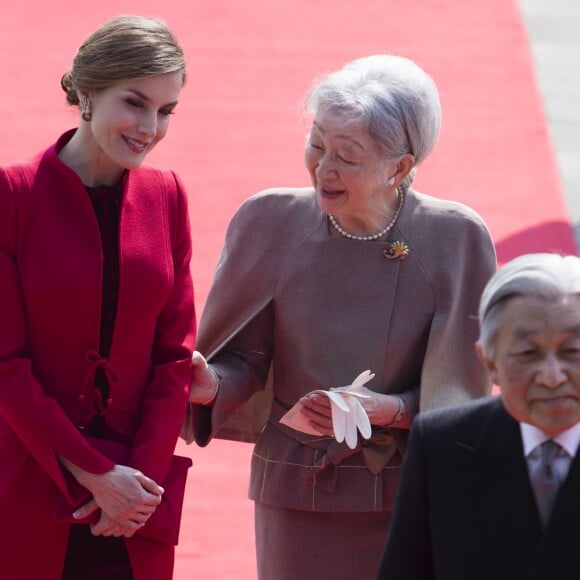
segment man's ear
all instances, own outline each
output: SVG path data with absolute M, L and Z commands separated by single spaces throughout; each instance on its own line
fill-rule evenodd
M 497 370 L 494 359 L 486 355 L 483 350 L 482 346 L 478 341 L 475 345 L 475 349 L 477 356 L 487 371 L 493 383 L 497 385 Z

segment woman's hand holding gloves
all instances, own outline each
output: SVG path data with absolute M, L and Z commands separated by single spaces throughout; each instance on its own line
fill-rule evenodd
M 321 390 L 315 390 L 303 397 L 280 419 L 281 423 L 303 432 L 315 435 L 322 434 L 334 436 L 339 443 L 345 441 L 350 448 L 354 449 L 358 442 L 358 430 L 364 438 L 369 439 L 372 432 L 368 415 L 359 400 L 369 398 L 369 396 L 361 392 L 363 385 L 375 376 L 368 370 L 362 373 L 348 386 L 330 389 L 329 391 Z
M 295 429 L 309 434 L 334 436 L 338 442 L 345 441 L 350 448 L 354 449 L 358 442 L 357 428 L 363 438 L 368 439 L 372 435 L 371 425 L 388 426 L 399 422 L 404 412 L 404 404 L 401 397 L 377 393 L 363 386 L 373 378 L 374 374 L 367 370 L 360 374 L 351 385 L 326 390 L 315 390 L 304 396 L 281 418 L 280 422 Z M 397 410 L 393 411 L 393 404 Z

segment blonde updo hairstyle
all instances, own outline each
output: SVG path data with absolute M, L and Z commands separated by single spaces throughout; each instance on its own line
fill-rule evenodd
M 75 55 L 71 70 L 64 74 L 61 80 L 61 86 L 66 93 L 66 100 L 71 105 L 79 105 L 79 92 L 88 94 L 106 89 L 122 81 L 175 72 L 181 72 L 185 83 L 186 70 L 183 50 L 165 23 L 157 19 L 130 15 L 116 17 L 100 27 L 87 38 Z
M 345 120 L 358 120 L 362 122 L 370 135 L 387 158 L 396 159 L 410 153 L 414 159 L 414 167 L 402 183 L 403 188 L 408 188 L 413 180 L 415 169 L 430 153 L 438 140 L 441 123 L 441 110 L 439 93 L 434 81 L 426 72 L 410 59 L 394 55 L 378 54 L 354 60 L 315 83 L 306 98 L 306 110 L 312 117 L 320 110 L 329 110 Z

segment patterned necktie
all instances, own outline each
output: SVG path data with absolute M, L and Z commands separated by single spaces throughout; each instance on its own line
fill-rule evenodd
M 558 455 L 564 451 L 559 444 L 550 439 L 540 445 L 541 451 L 541 457 L 539 461 L 530 472 L 530 477 L 542 523 L 545 526 L 550 516 L 555 499 L 557 495 L 560 482 L 553 466 L 553 462 Z

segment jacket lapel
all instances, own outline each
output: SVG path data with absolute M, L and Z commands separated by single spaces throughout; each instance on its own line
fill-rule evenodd
M 580 553 L 578 549 L 580 526 L 580 456 L 578 453 L 573 460 L 567 478 L 563 483 L 556 501 L 553 512 L 538 548 L 529 576 L 529 580 L 541 580 L 547 578 L 571 579 L 580 577 Z
M 489 540 L 496 546 L 513 545 L 513 557 L 523 563 L 528 562 L 535 549 L 541 533 L 540 522 L 527 471 L 518 423 L 505 410 L 499 396 L 488 406 L 489 411 L 479 434 L 479 439 L 473 444 L 468 441 L 458 440 L 457 445 L 468 449 L 472 444 L 475 493 L 480 497 L 478 521 L 483 522 L 489 531 Z

